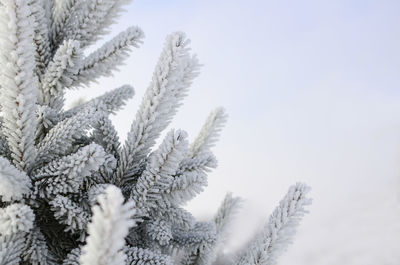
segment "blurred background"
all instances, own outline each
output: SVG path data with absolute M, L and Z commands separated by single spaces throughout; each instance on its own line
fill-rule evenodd
M 130 84 L 135 87 L 136 95 L 123 110 L 113 117 L 114 124 L 124 140 L 151 76 L 166 35 L 177 30 L 184 31 L 192 41 L 192 48 L 204 66 L 171 127 L 186 129 L 193 140 L 210 110 L 223 105 L 229 114 L 229 121 L 215 150 L 220 166 L 209 175 L 209 187 L 187 206 L 200 220 L 211 218 L 228 190 L 246 199 L 232 227 L 231 239 L 225 250 L 235 252 L 258 231 L 290 186 L 298 181 L 307 182 L 312 188 L 313 205 L 301 225 L 293 244 L 279 261 L 279 265 L 329 265 L 333 264 L 362 265 L 376 264 L 385 265 L 400 264 L 400 32 L 399 1 L 340 0 L 334 1 L 317 0 L 289 1 L 250 0 L 244 1 L 214 0 L 191 1 L 177 0 L 135 0 L 106 39 L 131 25 L 139 25 L 147 35 L 141 48 L 133 51 L 125 66 L 114 77 L 101 79 L 99 83 L 89 88 L 68 92 L 67 105 L 82 96 L 89 99 L 123 84 Z

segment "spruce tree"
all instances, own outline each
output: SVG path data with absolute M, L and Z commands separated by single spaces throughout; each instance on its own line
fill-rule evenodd
M 139 47 L 145 35 L 139 27 L 130 27 L 87 56 L 82 51 L 106 34 L 130 0 L 0 0 L 0 96 L 1 102 L 0 169 L 0 265 L 23 264 L 103 265 L 166 264 L 199 265 L 214 264 L 219 251 L 226 240 L 228 226 L 240 204 L 240 199 L 228 194 L 213 219 L 207 222 L 199 222 L 182 206 L 202 191 L 207 184 L 207 173 L 216 166 L 216 159 L 211 151 L 227 118 L 223 108 L 218 108 L 210 114 L 195 141 L 189 145 L 186 131 L 170 130 L 158 147 L 153 147 L 162 131 L 166 129 L 188 91 L 190 85 L 199 72 L 199 62 L 189 49 L 189 42 L 184 33 L 174 32 L 167 37 L 149 86 L 143 98 L 124 144 L 120 143 L 117 133 L 109 117 L 124 106 L 134 94 L 133 88 L 125 85 L 68 110 L 64 108 L 64 94 L 68 89 L 87 86 L 101 77 L 111 75 L 125 59 L 130 50 Z M 237 255 L 231 258 L 226 264 L 275 264 L 277 257 L 287 246 L 297 225 L 310 201 L 306 196 L 309 188 L 300 183 L 291 187 L 261 232 Z

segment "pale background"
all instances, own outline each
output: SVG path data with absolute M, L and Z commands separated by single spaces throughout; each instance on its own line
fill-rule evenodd
M 303 222 L 294 243 L 280 260 L 280 265 L 329 265 L 333 264 L 364 265 L 374 264 L 385 265 L 400 264 L 400 16 L 400 1 L 368 0 L 316 1 L 216 0 L 187 1 L 181 0 L 136 0 L 113 29 L 111 36 L 130 25 L 139 25 L 146 33 L 144 45 L 134 52 L 126 64 L 114 78 L 101 79 L 98 85 L 68 94 L 68 104 L 80 96 L 90 98 L 126 83 L 135 86 L 136 97 L 113 119 L 122 139 L 124 139 L 149 81 L 166 34 L 181 29 L 192 39 L 192 46 L 204 66 L 183 106 L 173 123 L 173 127 L 186 129 L 193 139 L 210 110 L 218 106 L 225 106 L 230 116 L 229 122 L 215 151 L 219 161 L 219 168 L 209 175 L 209 187 L 187 207 L 200 219 L 210 218 L 217 208 L 225 193 L 229 191 L 246 199 L 235 223 L 227 250 L 237 251 L 261 226 L 291 184 L 301 180 L 311 185 L 314 202 Z

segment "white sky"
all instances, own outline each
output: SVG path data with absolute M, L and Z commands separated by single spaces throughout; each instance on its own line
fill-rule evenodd
M 400 36 L 399 1 L 366 0 L 316 1 L 284 1 L 250 0 L 246 1 L 210 0 L 195 1 L 137 0 L 130 6 L 118 25 L 113 28 L 112 36 L 130 25 L 138 25 L 147 33 L 144 45 L 134 52 L 114 78 L 103 79 L 89 89 L 68 93 L 68 103 L 80 96 L 93 97 L 122 84 L 132 84 L 136 90 L 135 99 L 113 119 L 122 139 L 124 139 L 150 78 L 165 37 L 170 31 L 183 30 L 192 40 L 192 46 L 204 66 L 189 95 L 173 123 L 173 127 L 186 129 L 193 138 L 210 110 L 218 106 L 225 106 L 230 116 L 230 120 L 215 151 L 219 161 L 219 168 L 209 175 L 209 187 L 188 206 L 197 217 L 204 218 L 212 216 L 226 192 L 231 191 L 247 200 L 235 224 L 228 249 L 236 250 L 261 226 L 290 185 L 298 181 L 304 181 L 311 185 L 314 203 L 301 226 L 294 243 L 280 261 L 280 265 L 381 264 L 398 264 L 400 260 L 400 176 Z

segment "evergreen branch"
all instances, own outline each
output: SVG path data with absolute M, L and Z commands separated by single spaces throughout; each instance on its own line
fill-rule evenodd
M 187 151 L 187 136 L 186 132 L 179 130 L 175 131 L 171 130 L 166 136 L 164 140 L 158 149 L 150 155 L 148 164 L 142 175 L 138 178 L 137 182 L 131 192 L 131 196 L 138 206 L 139 207 L 145 209 L 156 207 L 155 203 L 161 199 L 159 191 L 168 187 L 173 180 L 173 176 L 179 168 L 179 165 Z
M 179 169 L 174 176 L 173 180 L 168 187 L 159 191 L 163 199 L 158 201 L 158 204 L 162 207 L 170 204 L 177 205 L 181 205 L 194 198 L 197 194 L 201 193 L 208 184 L 207 173 L 211 168 L 215 168 L 217 163 L 215 156 L 210 152 L 205 152 L 196 156 L 183 159 L 180 164 Z
M 33 223 L 35 218 L 34 214 L 32 210 L 29 206 L 23 204 L 17 203 L 16 204 L 12 204 L 4 208 L 0 208 L 0 234 L 4 236 L 10 236 L 17 233 L 22 232 L 29 232 L 33 227 Z
M 145 222 L 144 221 L 145 226 L 144 231 L 146 235 L 146 239 L 148 239 L 146 243 L 149 247 L 150 248 L 155 249 L 159 247 L 164 247 L 168 245 L 170 240 L 172 239 L 172 230 L 171 223 L 167 222 L 162 219 L 156 219 Z
M 8 145 L 6 137 L 4 135 L 0 134 L 0 156 L 8 159 L 11 160 L 11 152 Z
M 147 249 L 144 249 L 136 247 L 130 247 L 125 250 L 127 256 L 126 265 L 134 265 L 147 264 L 168 265 L 173 265 L 171 258 L 167 256 L 160 253 L 154 252 Z
M 34 74 L 35 66 L 35 48 L 32 44 L 34 36 L 33 26 L 34 20 L 30 4 L 28 6 L 28 0 L 3 0 L 0 9 L 0 84 L 1 88 L 0 93 L 0 97 L 4 121 L 2 130 L 7 139 L 12 158 L 14 163 L 20 170 L 27 171 L 32 167 L 35 160 L 36 152 L 34 145 L 35 130 L 37 121 L 35 115 L 35 110 L 37 90 L 37 79 Z
M 52 0 L 41 0 L 43 1 L 43 5 L 45 12 L 46 25 L 48 26 L 49 32 L 49 40 L 48 40 L 51 47 L 52 47 L 52 33 L 51 28 L 54 17 L 53 14 L 55 2 L 59 2 L 58 1 Z
M 50 264 L 51 255 L 46 244 L 46 240 L 44 236 L 41 232 L 39 228 L 34 228 L 28 234 L 26 239 L 26 243 L 21 256 L 22 260 L 27 263 L 32 264 L 39 265 L 46 264 Z
M 70 16 L 73 16 L 74 11 L 78 10 L 81 5 L 82 5 L 83 1 L 75 0 L 63 0 L 61 1 L 55 1 L 55 4 L 53 12 L 53 18 L 51 27 L 52 29 L 52 43 L 56 43 L 58 38 L 59 40 L 63 34 L 63 32 L 65 25 L 67 21 Z M 62 43 L 62 41 L 59 42 Z
M 237 265 L 269 265 L 276 264 L 276 260 L 281 253 L 286 250 L 287 246 L 291 243 L 292 238 L 301 219 L 306 212 L 304 207 L 310 204 L 311 200 L 305 196 L 311 189 L 303 183 L 298 183 L 291 187 L 285 197 L 280 201 L 279 206 L 275 209 L 261 234 L 257 235 L 252 241 L 245 251 L 238 257 L 235 263 Z
M 99 205 L 93 206 L 92 210 L 93 214 L 92 220 L 88 227 L 89 236 L 87 238 L 86 244 L 83 248 L 80 260 L 81 265 L 125 265 L 126 255 L 123 250 L 125 243 L 124 239 L 127 235 L 130 228 L 135 225 L 135 223 L 132 218 L 135 213 L 134 204 L 131 200 L 123 205 L 124 199 L 120 190 L 114 186 L 109 186 L 104 194 L 101 194 L 98 198 Z
M 158 201 L 160 207 L 166 207 L 163 205 L 181 205 L 193 198 L 204 190 L 204 187 L 208 185 L 207 176 L 204 172 L 200 171 L 189 171 L 182 174 L 175 176 L 173 180 L 169 186 L 161 191 L 161 195 L 163 199 Z
M 240 199 L 236 197 L 232 197 L 232 194 L 228 193 L 225 198 L 218 210 L 217 213 L 213 219 L 213 223 L 215 224 L 216 228 L 216 240 L 209 246 L 205 248 L 194 251 L 186 257 L 186 260 L 195 261 L 194 265 L 208 265 L 213 263 L 216 259 L 219 252 L 223 246 L 226 242 L 227 233 L 227 229 L 239 207 Z
M 79 193 L 79 189 L 87 177 L 91 176 L 93 172 L 98 170 L 100 166 L 104 163 L 106 154 L 103 149 L 103 148 L 96 144 L 90 144 L 90 145 L 80 148 L 77 152 L 67 156 L 62 157 L 49 163 L 36 171 L 33 177 L 35 184 L 35 193 L 42 197 L 52 197 L 59 194 L 75 193 Z
M 82 47 L 89 45 L 98 40 L 100 36 L 108 33 L 108 27 L 113 24 L 116 17 L 123 11 L 122 7 L 130 2 L 130 0 L 88 0 L 78 4 L 77 1 L 72 1 L 68 7 L 70 7 L 70 15 L 65 20 L 62 29 L 57 31 L 58 35 L 56 37 L 56 44 L 66 39 L 74 39 L 79 41 Z M 54 28 L 56 29 L 61 27 L 62 23 L 57 23 Z M 58 17 L 63 18 L 64 12 Z M 59 20 L 63 22 L 63 19 Z
M 92 178 L 88 179 L 87 184 L 90 188 L 93 184 L 103 184 L 107 183 L 112 184 L 113 182 L 113 174 L 116 168 L 117 162 L 116 158 L 111 154 L 106 154 L 105 158 L 105 162 L 100 166 L 99 170 L 92 175 Z
M 152 81 L 146 92 L 127 137 L 125 144 L 121 153 L 118 167 L 116 173 L 116 179 L 120 179 L 129 178 L 129 176 L 136 173 L 135 170 L 141 162 L 147 156 L 159 135 L 168 125 L 179 107 L 184 96 L 193 79 L 198 73 L 199 65 L 196 57 L 190 55 L 188 45 L 189 41 L 185 37 L 184 33 L 175 33 L 168 36 L 164 47 L 153 75 Z
M 26 173 L 19 170 L 12 165 L 6 158 L 0 157 L 0 191 L 1 201 L 6 202 L 17 201 L 22 200 L 23 196 L 26 196 L 30 194 L 32 185 L 30 180 Z
M 87 109 L 93 108 L 95 110 L 104 112 L 110 114 L 115 114 L 119 110 L 125 105 L 127 100 L 128 100 L 134 96 L 134 88 L 128 85 L 125 85 L 118 88 L 112 90 L 102 95 L 92 99 L 67 111 L 62 114 L 62 119 L 68 118 L 73 116 Z
M 51 197 L 60 194 L 75 193 L 79 193 L 79 188 L 87 177 L 91 176 L 92 172 L 97 171 L 102 164 L 104 163 L 106 154 L 103 149 L 103 148 L 95 144 L 90 144 L 90 145 L 80 148 L 77 152 L 53 161 L 38 170 L 35 174 L 33 178 L 36 181 L 35 186 L 35 192 L 41 197 Z
M 115 129 L 111 121 L 107 115 L 102 115 L 100 119 L 95 123 L 93 127 L 94 129 L 92 135 L 94 142 L 102 146 L 107 153 L 111 154 L 118 159 L 120 148 L 120 143 L 117 131 Z
M 224 243 L 227 231 L 227 229 L 239 208 L 241 201 L 242 200 L 238 197 L 233 197 L 231 193 L 228 193 L 225 197 L 216 214 L 213 219 L 213 221 L 216 225 L 216 227 L 217 233 L 220 238 L 220 243 Z
M 190 147 L 190 152 L 193 157 L 203 152 L 209 151 L 210 148 L 213 147 L 218 139 L 220 132 L 225 124 L 227 119 L 227 116 L 223 108 L 218 108 L 212 112 L 211 112 L 197 137 Z
M 38 163 L 47 162 L 57 157 L 63 156 L 69 153 L 73 145 L 74 140 L 78 139 L 83 136 L 92 124 L 95 123 L 99 116 L 93 108 L 88 108 L 76 114 L 76 115 L 66 119 L 54 126 L 39 144 L 38 147 Z
M 180 165 L 180 167 L 177 173 L 177 175 L 192 171 L 202 171 L 207 172 L 217 167 L 217 160 L 214 154 L 209 151 L 205 151 L 195 156 L 190 156 L 183 159 Z
M 119 66 L 128 58 L 128 54 L 131 50 L 132 46 L 138 48 L 142 41 L 144 34 L 140 28 L 136 27 L 131 27 L 120 33 L 111 40 L 106 43 L 100 48 L 91 54 L 83 60 L 82 64 L 78 69 L 75 80 L 72 85 L 74 86 L 87 85 L 101 77 L 107 76 L 111 76 L 114 71 L 117 71 Z
M 48 0 L 29 0 L 32 12 L 34 19 L 34 25 L 30 25 L 34 27 L 34 41 L 36 45 L 36 63 L 37 69 L 38 74 L 42 74 L 49 61 L 51 57 L 50 29 L 50 20 L 48 12 L 49 12 L 50 4 Z
M 35 135 L 35 141 L 36 143 L 40 143 L 49 131 L 51 129 L 59 122 L 59 117 L 57 110 L 54 109 L 47 106 L 40 106 L 40 104 L 37 108 L 37 115 L 38 123 Z
M 19 264 L 20 260 L 21 260 L 20 256 L 25 246 L 25 237 L 26 233 L 21 232 L 16 234 L 10 235 L 11 236 L 0 235 L 0 264 L 5 265 L 12 265 Z
M 59 222 L 61 224 L 66 225 L 65 232 L 77 233 L 81 233 L 85 231 L 88 223 L 90 219 L 89 213 L 84 210 L 81 206 L 73 201 L 67 197 L 61 195 L 57 195 L 54 199 L 49 202 L 50 208 L 53 212 L 55 217 Z
M 42 78 L 42 85 L 40 93 L 39 102 L 41 105 L 45 105 L 60 110 L 63 105 L 64 88 L 71 86 L 77 75 L 79 68 L 81 57 L 79 42 L 72 40 L 67 40 L 62 43 L 55 53 L 53 59 L 49 64 Z
M 182 264 L 189 265 L 196 264 L 195 261 L 199 258 L 198 251 L 205 251 L 213 245 L 217 239 L 215 223 L 211 222 L 197 222 L 192 229 L 188 230 L 184 230 L 179 228 L 173 230 L 173 237 L 171 243 L 176 247 L 180 247 L 186 249 L 186 254 L 183 260 Z
M 149 212 L 149 216 L 153 219 L 162 219 L 170 223 L 174 227 L 178 227 L 184 229 L 188 229 L 193 228 L 193 227 L 195 223 L 195 219 L 191 213 L 182 208 L 175 206 L 172 205 L 164 208 L 151 209 Z

